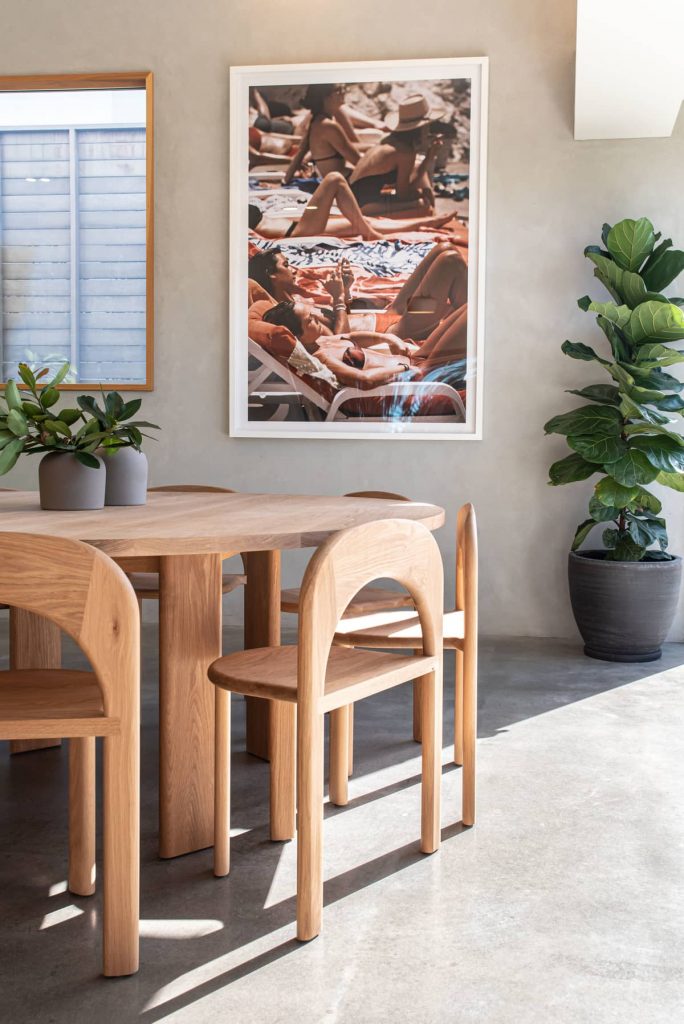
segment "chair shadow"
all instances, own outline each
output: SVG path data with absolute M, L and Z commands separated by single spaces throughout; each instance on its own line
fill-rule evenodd
M 324 911 L 335 903 L 362 890 L 423 860 L 426 855 L 421 853 L 417 841 L 382 854 L 324 882 Z M 229 968 L 218 976 L 194 986 L 191 991 L 170 999 L 142 1013 L 145 1019 L 151 1022 L 163 1019 L 196 1001 L 229 986 L 239 980 L 288 955 L 294 955 L 309 945 L 292 938 L 256 955 L 243 963 Z M 250 915 L 253 927 L 248 936 L 242 936 L 239 942 L 224 948 L 222 955 L 226 955 L 289 924 L 296 928 L 296 897 L 290 897 L 266 909 L 253 900 L 244 908 Z M 461 821 L 442 829 L 441 836 L 443 842 L 469 830 Z M 245 867 L 249 869 L 248 858 Z

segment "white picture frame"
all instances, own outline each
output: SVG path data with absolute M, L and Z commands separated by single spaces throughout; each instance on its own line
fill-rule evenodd
M 479 440 L 483 437 L 485 237 L 488 82 L 488 57 L 231 67 L 230 122 L 230 356 L 229 360 L 230 436 L 241 437 L 373 439 Z M 249 178 L 249 89 L 326 83 L 383 83 L 438 82 L 470 79 L 467 245 L 467 378 L 462 412 L 445 415 L 390 416 L 345 415 L 344 396 L 337 395 L 332 402 L 316 402 L 316 392 L 310 394 L 304 378 L 297 378 L 294 387 L 312 412 L 313 419 L 291 421 L 287 403 L 292 401 L 292 381 L 279 371 L 278 362 L 249 340 L 248 324 Z M 270 401 L 275 409 L 272 418 L 250 419 L 250 400 L 252 410 L 263 411 L 259 403 Z M 409 384 L 393 388 L 396 395 L 416 393 Z M 445 385 L 432 388 L 437 397 L 452 390 Z

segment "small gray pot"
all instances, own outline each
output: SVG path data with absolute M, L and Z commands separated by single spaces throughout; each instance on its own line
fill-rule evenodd
M 657 660 L 662 654 L 661 646 L 673 622 L 679 595 L 682 571 L 682 560 L 679 556 L 666 561 L 609 561 L 604 558 L 605 551 L 570 552 L 568 570 L 572 609 L 580 633 L 585 643 L 585 655 L 602 660 L 622 662 L 644 662 Z
M 50 452 L 43 457 L 39 465 L 39 488 L 41 508 L 45 510 L 86 510 L 99 509 L 104 508 L 106 476 L 103 460 L 98 458 L 100 464 L 97 469 L 84 466 L 76 458 L 74 454 L 67 452 Z
M 102 455 L 106 472 L 105 505 L 110 506 L 131 506 L 147 504 L 148 462 L 145 454 L 131 447 L 122 447 L 112 454 L 103 454 L 103 449 L 98 449 L 98 455 Z

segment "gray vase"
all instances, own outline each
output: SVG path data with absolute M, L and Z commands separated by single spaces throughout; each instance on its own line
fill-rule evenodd
M 107 454 L 103 456 L 106 473 L 105 505 L 110 506 L 146 505 L 148 476 L 148 462 L 145 454 L 131 447 L 119 448 L 114 454 Z M 103 454 L 100 449 L 97 454 Z
M 39 488 L 41 508 L 47 510 L 86 510 L 99 509 L 104 508 L 106 476 L 105 469 L 102 459 L 98 459 L 100 464 L 97 469 L 85 466 L 79 462 L 73 454 L 66 452 L 51 452 L 44 456 L 39 465 Z
M 588 656 L 602 660 L 622 662 L 643 662 L 657 660 L 662 654 L 661 646 L 673 622 L 679 595 L 683 561 L 678 556 L 666 561 L 606 561 L 603 551 L 587 551 L 582 553 L 570 552 L 568 570 L 572 610 Z

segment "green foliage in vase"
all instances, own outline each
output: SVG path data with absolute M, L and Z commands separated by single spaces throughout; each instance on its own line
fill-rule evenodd
M 556 486 L 600 475 L 588 506 L 588 516 L 577 528 L 571 549 L 578 549 L 597 524 L 604 524 L 603 541 L 606 559 L 628 561 L 667 559 L 668 536 L 659 498 L 646 488 L 654 482 L 684 492 L 684 437 L 671 427 L 676 423 L 672 416 L 684 416 L 684 384 L 666 369 L 684 361 L 684 350 L 669 346 L 684 339 L 684 298 L 668 298 L 662 293 L 684 269 L 684 252 L 673 248 L 671 239 L 660 240 L 648 218 L 603 225 L 602 246 L 587 246 L 584 254 L 594 265 L 594 275 L 611 296 L 608 301 L 593 301 L 588 295 L 577 301 L 581 309 L 594 314 L 604 337 L 601 351 L 581 343 L 565 341 L 561 350 L 571 358 L 597 363 L 608 376 L 608 381 L 569 391 L 588 403 L 554 417 L 545 424 L 545 434 L 564 434 L 572 453 L 550 466 L 550 484 Z
M 117 392 L 104 395 L 104 408 L 100 408 L 91 396 L 77 396 L 77 408 L 55 408 L 60 398 L 59 385 L 69 378 L 70 365 L 67 361 L 49 381 L 44 380 L 50 372 L 49 366 L 35 372 L 25 363 L 20 363 L 18 369 L 23 389 L 11 378 L 5 386 L 4 402 L 0 401 L 0 475 L 10 472 L 21 454 L 60 452 L 72 453 L 84 466 L 97 469 L 100 464 L 94 453 L 100 447 L 112 452 L 130 445 L 140 451 L 142 439 L 141 427 L 156 427 L 144 421 L 131 420 L 140 407 L 142 401 L 137 399 L 125 404 Z

